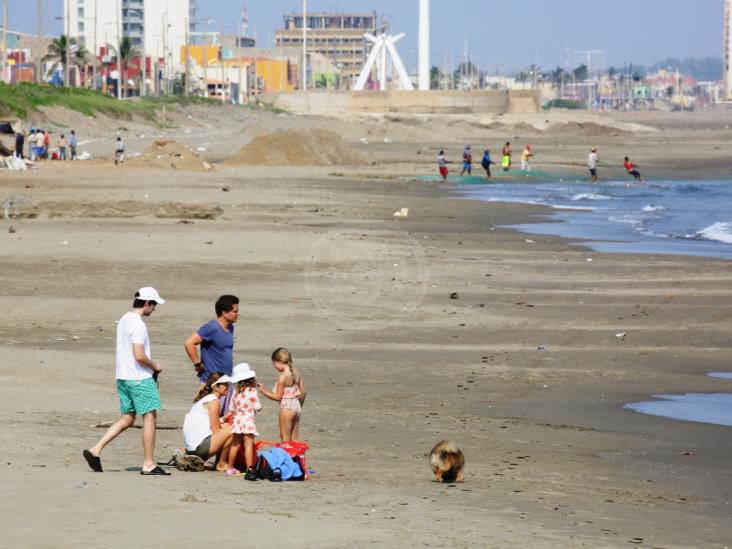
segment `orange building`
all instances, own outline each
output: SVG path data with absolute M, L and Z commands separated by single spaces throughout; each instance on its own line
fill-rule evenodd
M 251 66 L 256 66 L 257 79 L 259 84 L 258 93 L 267 93 L 283 91 L 291 91 L 295 89 L 298 67 L 292 66 L 288 59 L 277 59 L 270 57 L 258 57 L 250 56 L 220 58 L 221 45 L 188 45 L 188 55 L 193 67 L 198 67 L 200 71 L 205 65 L 207 69 L 207 79 L 211 83 L 221 78 L 220 73 L 222 66 L 228 71 L 239 66 L 244 70 Z M 186 48 L 182 47 L 180 54 L 181 64 L 185 64 Z

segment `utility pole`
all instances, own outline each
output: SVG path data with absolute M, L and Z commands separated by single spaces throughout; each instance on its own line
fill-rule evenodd
M 70 27 L 70 2 L 66 1 L 65 19 L 66 39 L 65 43 L 66 55 L 64 70 L 64 86 L 68 88 L 70 85 L 71 46 Z
M 243 22 L 244 21 L 240 20 L 238 26 L 238 35 L 236 47 L 237 51 L 237 84 L 238 82 L 237 91 L 236 105 L 241 105 L 242 89 L 242 69 L 241 71 L 242 56 L 241 47 L 243 35 Z
M 167 32 L 166 21 L 166 13 L 162 13 L 162 33 L 163 55 L 163 62 L 161 90 L 161 95 L 167 95 L 168 91 L 167 72 L 168 67 L 167 64 L 167 37 L 166 30 Z
M 92 88 L 96 91 L 97 83 L 97 74 L 98 54 L 99 50 L 97 38 L 98 8 L 98 0 L 94 0 L 94 51 L 92 51 L 93 56 L 92 71 Z
M 117 0 L 116 4 L 117 20 L 117 68 L 118 72 L 117 87 L 117 98 L 120 99 L 122 98 L 122 72 L 121 49 L 121 11 L 120 0 Z
M 7 36 L 8 14 L 8 0 L 3 0 L 3 22 L 2 45 L 2 57 L 0 61 L 0 81 L 4 79 L 8 60 L 7 49 Z
M 303 58 L 301 75 L 302 77 L 301 87 L 303 91 L 307 90 L 307 0 L 303 0 L 303 20 L 302 24 L 303 28 Z
M 185 56 L 184 79 L 185 77 L 184 90 L 184 94 L 187 98 L 190 94 L 190 88 L 189 83 L 190 77 L 189 54 L 190 28 L 190 21 L 187 16 L 185 23 L 185 43 L 184 50 Z
M 146 36 L 146 25 L 145 21 L 146 17 L 146 13 L 144 7 L 140 10 L 136 11 L 141 12 L 142 18 L 142 40 L 141 49 L 142 65 L 141 88 L 140 93 L 143 98 L 147 95 L 147 73 Z
M 43 81 L 42 68 L 42 64 L 43 54 L 41 50 L 43 43 L 43 0 L 37 0 L 37 43 L 36 51 L 34 56 L 37 60 L 36 69 L 36 82 L 39 83 Z
M 223 105 L 225 102 L 225 78 L 224 55 L 224 36 L 225 28 L 229 25 L 226 25 L 222 20 L 221 25 L 221 31 L 219 41 L 219 54 L 221 69 L 221 101 Z
M 211 21 L 210 19 L 206 19 L 204 22 L 203 50 L 203 57 L 202 61 L 203 69 L 203 73 L 204 97 L 208 98 L 208 83 L 207 78 L 208 70 L 208 26 Z
M 254 38 L 255 42 L 254 55 L 254 90 L 255 104 L 257 103 L 258 95 L 258 79 L 257 64 L 258 60 L 257 47 L 257 28 L 255 25 L 254 30 Z

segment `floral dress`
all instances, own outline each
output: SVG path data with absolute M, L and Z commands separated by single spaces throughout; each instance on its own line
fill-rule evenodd
M 234 413 L 232 427 L 232 432 L 236 434 L 251 434 L 255 436 L 260 436 L 256 429 L 255 420 L 256 412 L 263 409 L 256 389 L 247 387 L 243 390 L 235 394 L 232 399 L 232 410 Z

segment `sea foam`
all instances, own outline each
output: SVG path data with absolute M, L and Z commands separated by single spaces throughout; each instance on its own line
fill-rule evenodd
M 590 200 L 612 200 L 612 197 L 606 195 L 595 193 L 579 193 L 574 195 L 569 198 L 573 201 Z
M 732 222 L 718 222 L 703 229 L 697 233 L 697 236 L 707 240 L 712 240 L 725 243 L 732 243 Z

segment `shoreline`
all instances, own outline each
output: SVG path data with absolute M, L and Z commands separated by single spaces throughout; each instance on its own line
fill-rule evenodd
M 276 530 L 279 542 L 318 547 L 363 546 L 616 547 L 630 543 L 656 547 L 724 547 L 732 532 L 728 523 L 731 443 L 727 428 L 647 416 L 620 407 L 655 393 L 706 391 L 720 382 L 702 374 L 728 370 L 730 274 L 726 260 L 677 256 L 596 253 L 560 237 L 525 234 L 495 227 L 543 215 L 542 207 L 447 199 L 453 189 L 363 176 L 364 167 L 264 167 L 200 173 L 158 169 L 114 171 L 103 165 L 75 172 L 46 170 L 33 175 L 10 175 L 2 180 L 7 193 L 27 194 L 45 207 L 35 217 L 3 221 L 4 286 L 0 298 L 7 311 L 0 336 L 7 363 L 0 373 L 0 390 L 5 403 L 0 432 L 10 443 L 1 477 L 12 505 L 4 516 L 7 543 L 16 546 L 131 545 L 143 534 L 148 545 L 205 543 L 211 536 L 200 524 L 246 522 L 250 540 L 266 542 Z M 150 283 L 168 300 L 149 321 L 153 355 L 163 363 L 161 425 L 179 427 L 198 384 L 182 351 L 182 340 L 211 317 L 214 299 L 223 292 L 240 295 L 242 315 L 236 331 L 235 359 L 249 362 L 267 386 L 275 379 L 267 357 L 276 346 L 288 346 L 307 380 L 309 394 L 301 426 L 314 476 L 306 483 L 246 483 L 207 473 L 180 473 L 158 480 L 139 477 L 140 432 L 125 434 L 104 452 L 105 474 L 90 473 L 79 452 L 100 434 L 94 425 L 117 416 L 113 378 L 114 321 L 129 307 L 129 292 Z M 426 454 L 441 437 L 453 440 L 466 454 L 466 483 L 452 486 L 433 483 Z M 181 429 L 159 430 L 156 459 L 165 459 L 180 445 Z M 276 408 L 267 405 L 256 421 L 263 439 L 277 434 Z M 45 519 L 30 530 L 24 521 L 30 511 Z M 241 532 L 225 531 L 219 541 L 239 543 Z M 403 207 L 410 209 L 406 219 L 392 216 Z M 17 388 L 31 382 L 32 397 Z

